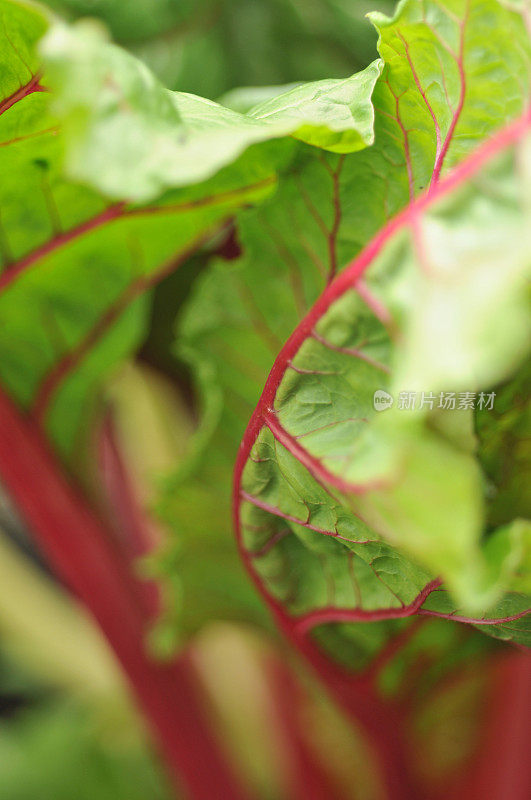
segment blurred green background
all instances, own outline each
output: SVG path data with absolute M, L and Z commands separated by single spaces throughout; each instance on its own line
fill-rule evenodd
M 236 86 L 258 86 L 333 77 L 344 77 L 362 68 L 375 57 L 376 36 L 364 16 L 369 10 L 390 10 L 393 4 L 388 0 L 369 2 L 358 0 L 51 0 L 48 5 L 66 18 L 88 15 L 97 16 L 108 26 L 114 39 L 144 60 L 169 88 L 190 92 L 214 99 Z

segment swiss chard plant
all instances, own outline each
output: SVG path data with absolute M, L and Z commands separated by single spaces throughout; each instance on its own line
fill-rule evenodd
M 186 642 L 212 618 L 245 620 L 268 629 L 263 605 L 300 657 L 314 669 L 375 755 L 385 798 L 439 797 L 438 788 L 410 765 L 421 755 L 422 702 L 469 662 L 486 672 L 496 663 L 490 726 L 504 724 L 499 706 L 518 717 L 528 678 L 528 661 L 517 652 L 531 645 L 530 428 L 531 113 L 531 16 L 528 5 L 487 0 L 401 0 L 393 16 L 369 14 L 378 37 L 378 59 L 352 77 L 232 93 L 223 104 L 166 89 L 143 63 L 111 42 L 100 25 L 89 21 L 67 24 L 31 2 L 0 0 L 0 476 L 9 496 L 50 564 L 96 618 L 127 675 L 177 784 L 197 798 L 253 798 L 206 723 Z M 128 479 L 127 446 L 115 426 L 119 405 L 113 375 L 150 340 L 160 302 L 166 298 L 177 311 L 171 357 L 192 379 L 199 410 L 194 432 L 184 435 L 180 463 L 152 482 L 147 503 Z M 487 742 L 471 771 L 445 787 L 456 797 L 525 798 L 528 774 Z M 329 782 L 314 775 L 299 784 L 297 797 L 335 798 Z M 487 767 L 502 774 L 505 788 L 490 796 L 481 783 Z M 172 532 L 154 549 L 151 518 Z M 525 758 L 525 740 L 514 735 L 510 751 Z

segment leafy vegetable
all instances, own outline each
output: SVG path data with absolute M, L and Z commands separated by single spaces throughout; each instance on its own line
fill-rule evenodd
M 477 717 L 477 693 L 489 690 L 463 675 L 463 662 L 478 664 L 498 646 L 492 637 L 529 646 L 531 526 L 526 492 L 530 315 L 526 290 L 531 262 L 529 186 L 531 49 L 525 9 L 492 0 L 401 0 L 393 16 L 372 13 L 380 57 L 351 77 L 233 92 L 220 102 L 166 89 L 140 60 L 110 42 L 100 25 L 85 20 L 67 26 L 33 3 L 0 0 L 0 166 L 5 177 L 0 188 L 0 407 L 0 474 L 41 547 L 96 617 L 127 673 L 173 772 L 200 799 L 217 791 L 244 800 L 245 788 L 209 732 L 197 699 L 187 639 L 212 619 L 249 620 L 267 626 L 236 560 L 230 533 L 230 477 L 235 457 L 234 513 L 241 557 L 278 625 L 329 686 L 378 762 L 385 791 L 396 785 L 404 798 L 414 793 L 405 731 L 430 727 L 441 675 L 460 673 L 445 730 L 465 706 Z M 172 366 L 193 374 L 200 420 L 192 436 L 193 416 L 148 369 L 131 366 L 131 359 L 151 332 L 162 294 L 175 305 L 176 335 Z M 160 608 L 160 577 L 176 589 L 155 637 L 151 628 Z M 407 676 L 419 674 L 425 705 L 407 709 Z M 165 544 L 134 570 L 131 560 L 151 550 L 155 526 Z M 303 764 L 313 762 L 297 728 L 294 746 Z M 311 775 L 331 795 L 321 758 Z M 145 645 L 149 634 L 167 662 L 162 664 Z M 206 770 L 198 772 L 195 757 L 204 747 Z M 158 444 L 134 433 L 144 423 Z M 445 756 L 457 772 L 459 759 L 450 749 Z M 167 525 L 153 523 L 154 508 Z M 296 792 L 308 796 L 304 777 Z M 121 25 L 105 5 L 101 13 Z

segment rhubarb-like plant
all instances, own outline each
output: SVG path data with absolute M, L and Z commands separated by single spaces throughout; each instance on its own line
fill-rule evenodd
M 98 25 L 87 21 L 66 25 L 32 2 L 0 0 L 0 259 L 0 405 L 0 476 L 37 542 L 96 618 L 124 666 L 171 766 L 195 797 L 245 797 L 206 729 L 185 655 L 162 664 L 145 646 L 150 627 L 158 623 L 182 643 L 212 617 L 263 620 L 231 548 L 230 497 L 241 559 L 277 624 L 360 726 L 378 755 L 388 797 L 413 797 L 416 790 L 404 742 L 418 709 L 408 707 L 407 673 L 431 688 L 471 652 L 478 660 L 505 649 L 501 641 L 529 647 L 531 535 L 528 478 L 530 308 L 526 291 L 531 265 L 531 152 L 529 8 L 493 0 L 401 0 L 393 17 L 369 14 L 378 35 L 379 59 L 351 77 L 232 95 L 230 107 L 163 87 L 146 65 L 109 41 Z M 157 485 L 157 512 L 175 534 L 150 560 L 150 574 L 180 587 L 179 606 L 162 608 L 155 587 L 138 578 L 130 558 L 150 550 L 139 505 L 129 490 L 107 415 L 113 402 L 108 379 L 142 344 L 152 325 L 152 290 L 197 258 L 205 265 L 186 299 L 179 297 L 174 356 L 191 371 L 201 407 L 199 425 L 178 468 Z M 99 429 L 107 457 L 103 471 L 92 445 Z M 194 760 L 201 749 L 209 753 L 209 770 L 199 771 Z

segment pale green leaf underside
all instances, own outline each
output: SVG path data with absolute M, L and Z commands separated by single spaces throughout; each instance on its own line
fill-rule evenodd
M 381 61 L 376 61 L 362 72 L 343 81 L 335 80 L 303 85 L 271 101 L 264 110 L 242 114 L 203 98 L 164 89 L 142 63 L 129 54 L 105 40 L 99 28 L 89 23 L 79 23 L 73 26 L 55 25 L 45 38 L 42 48 L 55 96 L 54 108 L 62 118 L 68 143 L 67 170 L 72 177 L 96 188 L 111 197 L 122 197 L 146 202 L 167 189 L 193 184 L 207 179 L 236 159 L 252 144 L 292 135 L 326 149 L 352 153 L 372 143 L 374 115 L 371 94 L 381 70 Z

